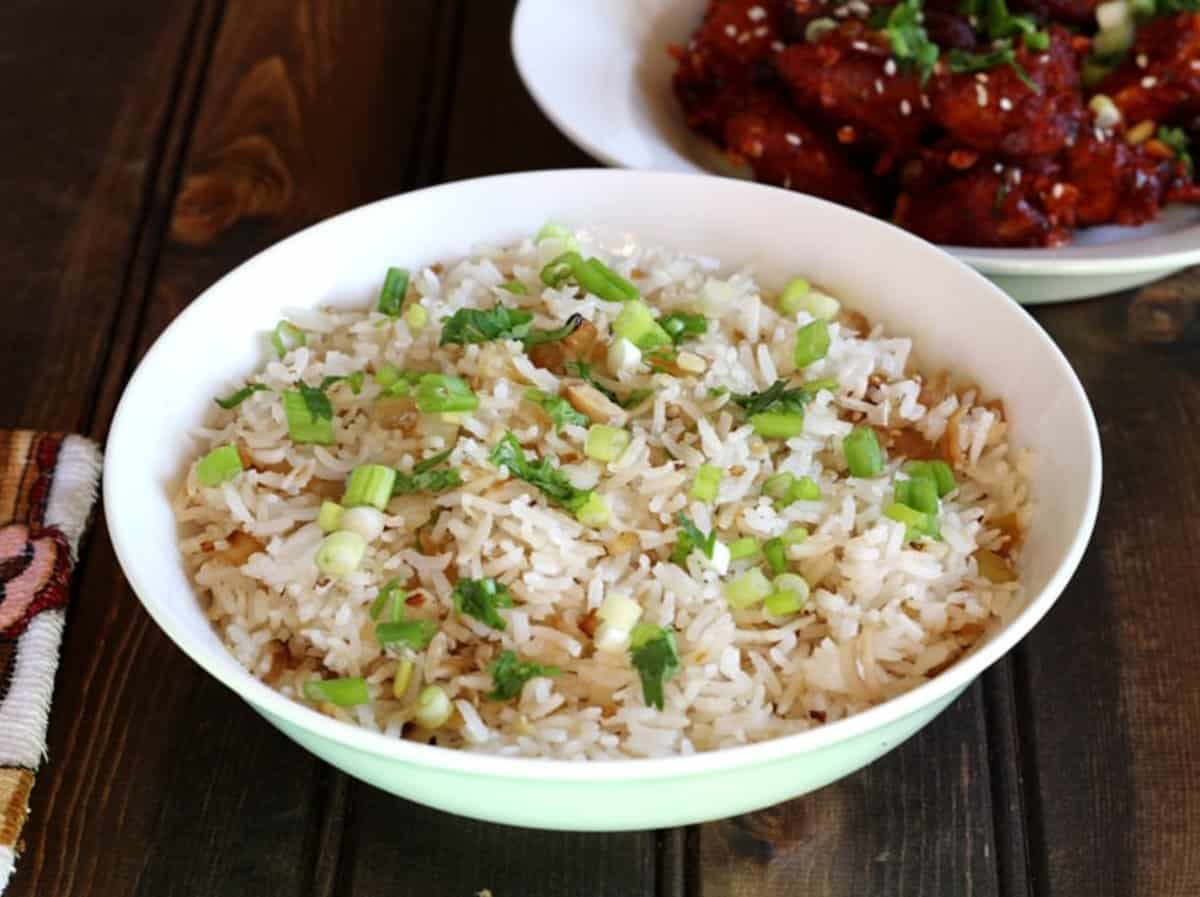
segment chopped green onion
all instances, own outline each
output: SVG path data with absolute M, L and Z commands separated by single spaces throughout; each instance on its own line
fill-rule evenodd
M 324 574 L 335 577 L 343 577 L 355 571 L 361 562 L 366 550 L 366 540 L 357 533 L 340 530 L 327 535 L 318 549 L 315 558 L 316 567 Z
M 837 317 L 841 306 L 837 300 L 820 291 L 812 289 L 808 281 L 803 278 L 795 278 L 787 284 L 779 300 L 780 310 L 789 315 L 794 315 L 802 310 L 818 320 L 831 320 Z
M 1045 30 L 1035 30 L 1024 35 L 1025 46 L 1033 51 L 1041 52 L 1049 49 L 1051 42 L 1049 32 Z
M 587 457 L 604 462 L 610 462 L 618 459 L 628 446 L 631 440 L 629 432 L 620 428 L 599 424 L 595 424 L 589 428 L 585 444 L 585 453 Z
M 726 600 L 733 607 L 739 609 L 745 609 L 757 603 L 766 597 L 772 591 L 770 583 L 760 570 L 754 568 L 727 582 L 724 589 Z
M 386 363 L 379 367 L 374 376 L 376 383 L 386 390 L 390 388 L 396 384 L 405 380 L 404 372 L 394 365 Z
M 327 500 L 322 502 L 317 520 L 319 526 L 323 531 L 327 533 L 335 531 L 339 528 L 344 512 L 343 507 L 337 503 Z
M 1132 45 L 1135 37 L 1135 28 L 1131 22 L 1126 22 L 1116 28 L 1098 30 L 1092 41 L 1092 52 L 1097 58 L 1105 61 L 1116 60 L 1126 53 Z
M 802 302 L 810 291 L 811 287 L 809 281 L 802 277 L 798 277 L 791 280 L 785 287 L 779 299 L 780 310 L 789 315 L 793 315 L 803 308 Z
M 806 580 L 796 574 L 784 574 L 775 578 L 772 584 L 773 592 L 764 599 L 764 609 L 772 616 L 779 617 L 795 613 L 802 609 L 809 596 L 810 588 Z
M 505 339 L 524 340 L 530 333 L 533 317 L 531 312 L 498 304 L 490 308 L 463 308 L 444 319 L 439 345 L 479 343 Z
M 534 243 L 540 243 L 547 239 L 553 239 L 568 240 L 572 238 L 572 232 L 562 225 L 554 222 L 546 222 L 534 237 Z
M 831 343 L 827 322 L 823 319 L 817 319 L 797 330 L 794 349 L 794 362 L 797 368 L 801 369 L 818 360 L 824 358 L 828 351 Z
M 407 692 L 409 685 L 411 682 L 414 665 L 412 661 L 408 659 L 403 659 L 398 663 L 393 682 L 393 697 L 397 700 L 401 700 Z
M 879 476 L 884 468 L 884 456 L 875 431 L 867 426 L 857 426 L 843 441 L 843 449 L 851 477 L 872 478 Z
M 936 483 L 939 497 L 943 497 L 953 491 L 957 485 L 952 469 L 945 461 L 937 460 L 929 462 L 929 468 L 933 475 Z
M 800 544 L 808 538 L 809 532 L 804 526 L 789 528 L 779 538 L 785 546 Z
M 332 413 L 325 415 L 318 402 L 310 401 L 303 390 L 312 389 L 300 384 L 302 390 L 288 390 L 283 393 L 282 398 L 290 438 L 297 443 L 331 444 L 335 441 L 332 423 Z M 319 390 L 310 390 L 323 396 Z
M 763 545 L 763 553 L 773 573 L 778 574 L 784 572 L 787 568 L 786 546 L 781 538 L 772 538 Z
M 909 480 L 908 499 L 905 504 L 917 510 L 932 516 L 937 515 L 939 509 L 936 482 L 929 478 L 921 477 Z
M 558 288 L 566 284 L 573 275 L 576 267 L 582 263 L 582 259 L 577 251 L 568 251 L 555 258 L 544 266 L 540 273 L 540 278 L 545 285 L 552 288 Z
M 763 484 L 763 493 L 769 497 L 776 500 L 784 500 L 788 495 L 794 482 L 794 478 L 792 474 L 786 472 L 782 472 L 769 477 Z
M 751 537 L 744 537 L 736 540 L 729 544 L 730 557 L 731 561 L 735 561 L 753 557 L 760 553 L 761 549 L 759 542 L 755 539 Z
M 711 502 L 716 500 L 723 473 L 720 468 L 707 464 L 702 464 L 698 469 L 690 493 L 692 497 L 700 501 Z
M 807 476 L 802 476 L 795 480 L 789 490 L 787 497 L 789 503 L 793 501 L 814 501 L 820 499 L 820 489 L 816 482 Z
M 381 313 L 393 318 L 399 316 L 408 287 L 410 275 L 407 270 L 395 267 L 389 267 L 379 297 L 377 310 Z
M 423 727 L 427 729 L 436 729 L 444 725 L 450 718 L 453 713 L 453 706 L 445 692 L 442 688 L 436 685 L 430 685 L 421 691 L 416 700 L 414 712 L 414 718 Z
M 665 315 L 658 323 L 677 345 L 687 339 L 702 336 L 708 331 L 708 320 L 701 314 L 678 312 Z
M 671 337 L 655 319 L 649 307 L 641 301 L 635 300 L 626 302 L 612 323 L 612 331 L 618 337 L 628 340 L 642 351 L 660 346 L 671 346 L 673 342 Z
M 196 464 L 196 476 L 202 486 L 211 488 L 235 477 L 242 471 L 243 467 L 239 453 L 235 445 L 229 444 L 211 450 Z
M 427 325 L 429 318 L 427 310 L 419 304 L 412 304 L 404 314 L 404 319 L 411 329 L 415 331 L 419 331 Z
M 366 682 L 361 676 L 336 679 L 311 679 L 304 682 L 303 689 L 304 696 L 307 700 L 318 703 L 330 703 L 340 707 L 347 707 L 369 703 L 370 697 Z
M 622 630 L 631 630 L 642 614 L 642 608 L 638 603 L 623 593 L 617 592 L 611 592 L 606 597 L 597 611 L 597 617 L 603 622 Z
M 514 295 L 528 295 L 528 288 L 521 280 L 513 279 L 499 285 L 501 288 Z
M 379 593 L 370 606 L 369 613 L 371 619 L 378 621 L 387 612 L 384 622 L 396 622 L 402 620 L 404 615 L 404 601 L 407 596 L 407 592 L 401 588 L 399 579 L 393 578 L 380 588 Z
M 439 412 L 443 413 L 472 411 L 479 407 L 480 400 L 465 381 L 453 375 L 427 373 L 421 375 L 414 391 L 414 398 L 419 410 L 423 412 Z
M 259 391 L 269 390 L 269 387 L 262 384 L 248 384 L 225 398 L 214 398 L 214 402 L 219 405 L 222 409 L 230 410 L 236 407 L 253 394 Z
M 935 536 L 936 528 L 929 515 L 898 502 L 894 502 L 884 509 L 884 516 L 906 525 L 906 540 L 914 540 L 923 535 Z
M 408 620 L 380 623 L 375 628 L 376 639 L 385 647 L 407 647 L 419 651 L 426 648 L 438 630 L 438 624 L 431 620 Z
M 342 502 L 343 507 L 350 508 L 362 505 L 367 505 L 383 510 L 390 499 L 396 478 L 396 469 L 387 466 L 375 464 L 358 465 L 352 470 Z
M 306 344 L 306 333 L 286 320 L 281 320 L 276 326 L 271 337 L 271 342 L 279 358 L 283 358 L 291 351 Z
M 632 665 L 637 669 L 643 688 L 643 699 L 646 704 L 662 710 L 664 706 L 664 684 L 677 673 L 680 666 L 674 631 L 671 627 L 659 627 L 646 623 L 639 623 L 632 631 L 630 641 L 630 656 Z
M 791 438 L 799 435 L 803 432 L 804 416 L 800 413 L 786 413 L 768 412 L 750 416 L 750 422 L 756 434 L 769 438 Z
M 489 577 L 479 579 L 459 579 L 452 592 L 452 600 L 457 613 L 473 617 L 494 629 L 502 631 L 506 629 L 506 622 L 498 613 L 498 608 L 512 608 L 513 601 L 507 586 Z
M 575 267 L 574 272 L 576 280 L 585 291 L 603 300 L 611 302 L 627 302 L 637 300 L 639 293 L 636 286 L 593 256 Z
M 489 700 L 504 701 L 516 697 L 531 678 L 558 675 L 562 670 L 552 666 L 543 666 L 531 661 L 519 661 L 515 651 L 505 649 L 489 667 L 493 682 L 493 690 L 486 695 Z
M 574 513 L 577 520 L 581 524 L 595 528 L 603 527 L 608 522 L 610 515 L 608 506 L 603 497 L 596 493 L 589 491 L 584 502 Z

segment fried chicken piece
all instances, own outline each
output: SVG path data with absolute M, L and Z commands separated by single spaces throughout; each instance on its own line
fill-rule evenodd
M 923 158 L 907 165 L 904 189 L 896 205 L 895 222 L 931 241 L 950 245 L 1029 247 L 1061 245 L 1069 241 L 1070 229 L 1074 224 L 1075 189 L 1062 181 L 1058 163 L 1041 158 L 1016 166 L 966 150 L 944 148 L 923 154 Z
M 1022 46 L 1016 53 L 1016 62 L 1036 87 L 1027 84 L 1013 65 L 998 65 L 983 72 L 953 74 L 943 60 L 931 86 L 932 117 L 951 134 L 955 142 L 984 153 L 1013 157 L 1052 154 L 1062 149 L 1079 129 L 1084 113 L 1078 86 L 1078 59 L 1069 34 L 1064 28 L 1051 28 L 1051 45 L 1047 52 L 1034 52 Z
M 1143 121 L 1182 121 L 1200 113 L 1200 13 L 1182 13 L 1153 19 L 1138 28 L 1136 38 L 1122 65 L 1100 84 L 1097 92 L 1107 94 L 1121 111 L 1127 124 L 1133 126 Z
M 791 45 L 774 57 L 773 65 L 799 108 L 818 112 L 837 126 L 839 141 L 850 144 L 864 141 L 881 149 L 886 157 L 876 170 L 887 170 L 889 160 L 907 155 L 915 148 L 928 115 L 921 99 L 921 86 L 916 74 L 899 70 L 887 39 L 860 21 L 846 21 L 816 42 Z
M 1079 192 L 1077 211 L 1079 227 L 1105 224 L 1138 225 L 1154 219 L 1173 186 L 1181 188 L 1190 181 L 1183 167 L 1168 150 L 1162 151 L 1148 143 L 1129 145 L 1120 134 L 1088 128 L 1064 155 L 1065 177 Z M 1182 191 L 1179 198 L 1188 198 Z

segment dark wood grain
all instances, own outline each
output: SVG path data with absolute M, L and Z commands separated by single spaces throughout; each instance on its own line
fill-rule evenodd
M 987 752 L 980 685 L 975 685 L 934 722 L 896 750 L 860 772 L 812 794 L 769 809 L 700 827 L 698 842 L 699 890 L 702 897 L 768 897 L 803 894 L 857 897 L 864 895 L 956 896 L 998 894 Z
M 1200 365 L 1195 354 L 1144 346 L 1128 328 L 1130 295 L 1042 310 L 1037 315 L 1077 368 L 1097 412 L 1105 456 L 1104 496 L 1094 540 L 1074 581 L 1020 654 L 1018 690 L 1029 758 L 1028 785 L 1040 816 L 1034 851 L 1035 893 L 1042 895 L 1194 895 L 1200 887 L 1200 789 L 1195 746 L 1200 738 L 1200 693 L 1195 648 L 1200 631 L 1200 531 L 1196 525 L 1200 496 L 1195 437 L 1200 416 Z

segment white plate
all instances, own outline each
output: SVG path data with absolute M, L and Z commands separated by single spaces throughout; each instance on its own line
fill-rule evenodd
M 532 96 L 550 120 L 573 142 L 601 161 L 612 166 L 668 171 L 711 172 L 712 149 L 687 129 L 670 85 L 675 66 L 666 49 L 668 45 L 685 43 L 701 16 L 707 0 L 520 0 L 512 25 L 512 47 L 518 70 Z M 946 247 L 951 253 L 985 274 L 1020 301 L 1030 304 L 1095 296 L 1143 284 L 1200 262 L 1200 207 L 1172 207 L 1155 222 L 1138 228 L 1102 227 L 1077 232 L 1074 246 L 1061 249 L 988 249 Z

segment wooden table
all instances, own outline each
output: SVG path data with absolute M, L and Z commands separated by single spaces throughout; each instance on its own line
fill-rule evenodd
M 83 554 L 50 731 L 50 761 L 39 779 L 12 897 L 216 895 L 472 895 L 486 887 L 497 897 L 552 895 L 795 895 L 997 897 L 1103 895 L 1158 897 L 1200 894 L 1200 526 L 1200 476 L 1193 436 L 1200 423 L 1200 354 L 1186 345 L 1197 280 L 1184 279 L 1146 293 L 1041 309 L 1035 314 L 1076 365 L 1096 408 L 1106 455 L 1106 492 L 1096 536 L 1072 585 L 1032 636 L 925 731 L 869 768 L 808 797 L 748 816 L 682 830 L 606 835 L 532 832 L 459 819 L 405 802 L 335 772 L 284 738 L 175 649 L 143 612 L 117 567 L 101 520 Z M 181 0 L 176 2 L 12 0 L 0 5 L 0 80 L 8 111 L 0 121 L 0 311 L 0 425 L 72 429 L 103 439 L 123 382 L 154 337 L 202 289 L 249 256 L 301 227 L 361 203 L 436 182 L 506 171 L 594 164 L 556 132 L 522 91 L 507 48 L 511 3 L 498 0 L 299 0 Z

